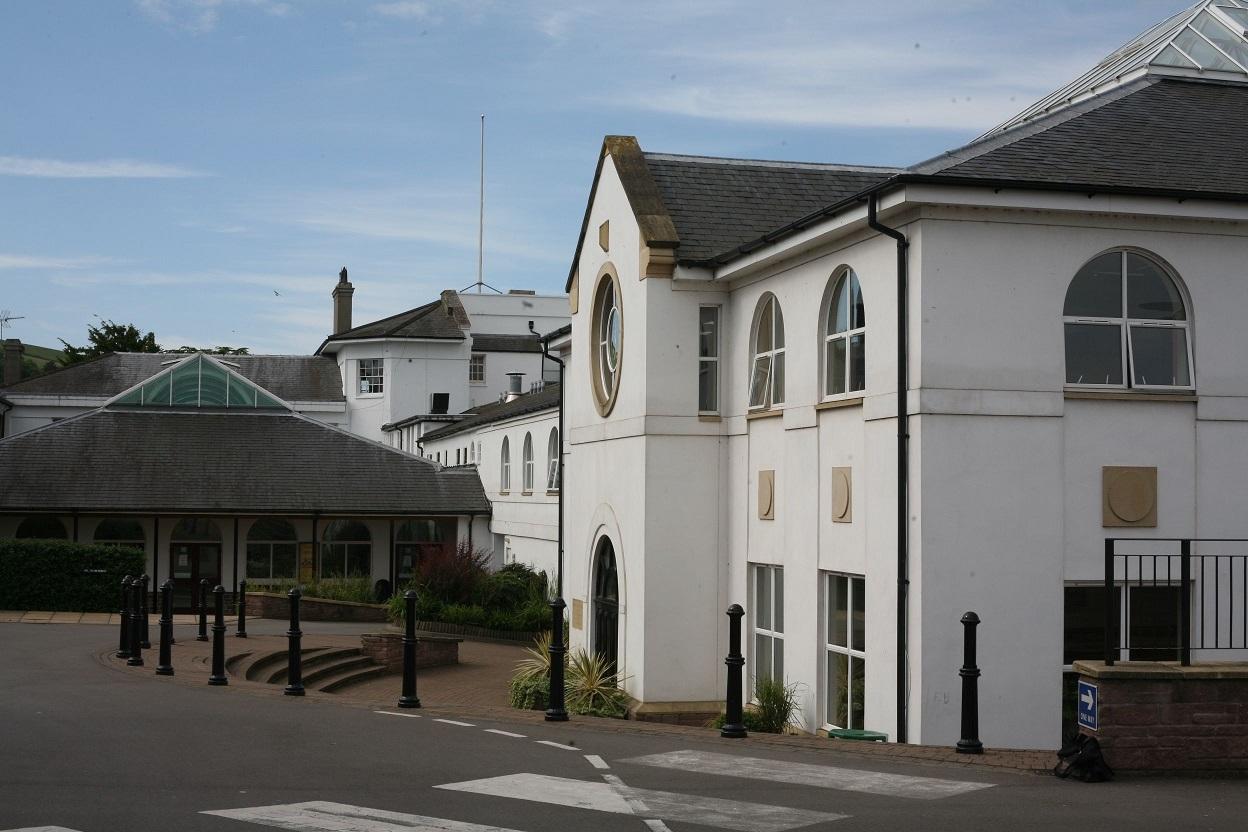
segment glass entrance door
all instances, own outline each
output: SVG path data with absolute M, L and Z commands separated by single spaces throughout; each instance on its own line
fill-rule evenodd
M 196 612 L 201 580 L 207 579 L 210 590 L 220 582 L 221 546 L 216 543 L 172 543 L 170 547 L 170 574 L 173 579 L 173 603 L 176 612 Z

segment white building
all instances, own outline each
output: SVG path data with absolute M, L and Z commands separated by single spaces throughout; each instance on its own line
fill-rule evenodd
M 805 728 L 863 727 L 911 742 L 949 744 L 958 739 L 963 611 L 980 614 L 981 736 L 995 747 L 1052 747 L 1060 736 L 1063 665 L 1088 650 L 1087 621 L 1097 622 L 1105 537 L 1244 537 L 1244 495 L 1248 482 L 1248 274 L 1248 71 L 1247 8 L 1209 2 L 1153 28 L 1070 86 L 965 147 L 904 170 L 648 154 L 630 136 L 605 139 L 569 279 L 574 361 L 568 378 L 566 574 L 573 643 L 614 656 L 641 714 L 701 717 L 722 707 L 729 603 L 746 607 L 748 672 L 797 682 Z M 1177 586 L 1163 582 L 1161 598 L 1130 590 L 1123 624 L 1133 632 L 1172 623 Z

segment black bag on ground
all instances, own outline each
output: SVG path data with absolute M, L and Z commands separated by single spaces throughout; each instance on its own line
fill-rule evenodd
M 1098 740 L 1080 733 L 1068 737 L 1066 742 L 1058 752 L 1059 761 L 1052 771 L 1058 777 L 1064 779 L 1072 778 L 1086 782 L 1101 782 L 1113 779 L 1114 773 L 1104 759 Z

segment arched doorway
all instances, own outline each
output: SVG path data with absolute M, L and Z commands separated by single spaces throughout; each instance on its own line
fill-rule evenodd
M 210 590 L 221 582 L 221 562 L 222 536 L 217 523 L 208 518 L 182 518 L 171 532 L 169 548 L 170 564 L 169 572 L 173 580 L 173 603 L 175 610 L 182 612 L 193 611 L 200 592 L 200 580 L 208 579 Z
M 596 547 L 594 563 L 592 607 L 593 616 L 592 648 L 594 653 L 605 657 L 614 673 L 618 667 L 618 634 L 619 598 L 617 568 L 614 548 L 609 538 L 603 536 Z

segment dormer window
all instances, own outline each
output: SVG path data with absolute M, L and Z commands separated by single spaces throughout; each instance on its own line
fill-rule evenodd
M 360 395 L 375 395 L 384 393 L 384 360 L 379 358 L 359 359 L 359 379 L 358 390 Z

